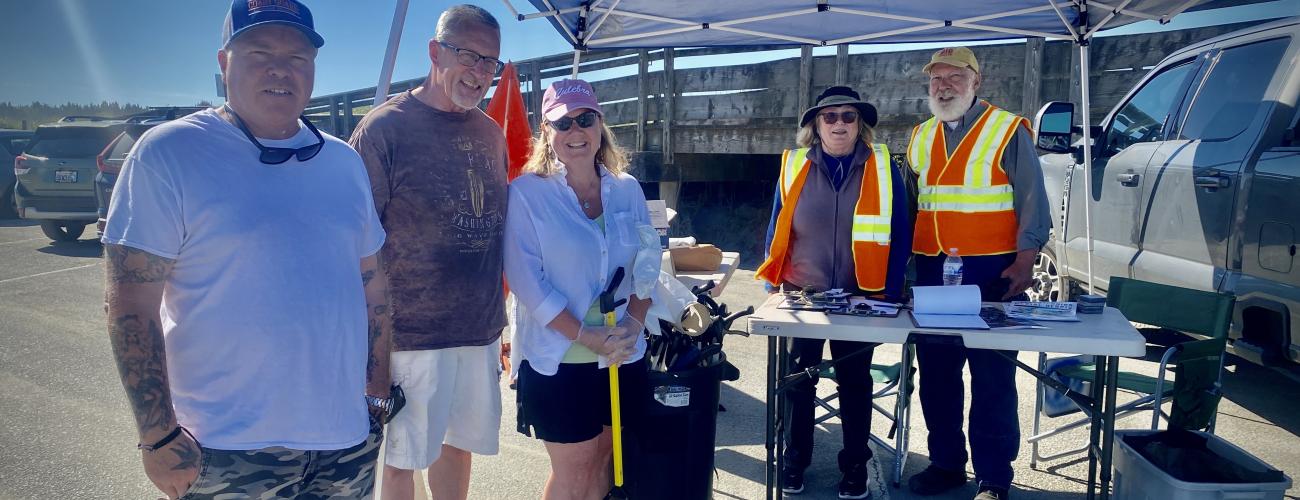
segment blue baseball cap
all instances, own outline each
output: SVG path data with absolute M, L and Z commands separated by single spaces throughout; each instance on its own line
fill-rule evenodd
M 234 0 L 225 21 L 223 29 L 222 48 L 227 47 L 232 40 L 244 32 L 259 26 L 277 24 L 289 26 L 300 30 L 317 49 L 325 44 L 323 38 L 315 31 L 311 12 L 305 5 L 296 0 Z

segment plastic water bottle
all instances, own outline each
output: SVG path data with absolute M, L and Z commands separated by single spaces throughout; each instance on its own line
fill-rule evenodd
M 958 254 L 958 248 L 950 248 L 944 262 L 942 278 L 944 286 L 954 286 L 962 284 L 963 268 L 962 258 Z

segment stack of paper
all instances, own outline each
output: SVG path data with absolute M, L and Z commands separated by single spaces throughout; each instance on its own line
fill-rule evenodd
M 960 286 L 921 286 L 913 287 L 914 304 L 912 313 L 916 326 L 924 328 L 961 329 L 989 329 L 988 325 L 979 315 L 981 308 L 981 295 L 978 287 L 973 285 L 962 285 Z

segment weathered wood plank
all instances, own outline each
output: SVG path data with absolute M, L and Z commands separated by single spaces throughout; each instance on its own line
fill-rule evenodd
M 1021 109 L 1024 114 L 1032 119 L 1032 115 L 1041 105 L 1041 95 L 1040 91 L 1042 78 L 1043 52 L 1045 45 L 1045 39 L 1040 37 L 1027 38 L 1024 48 L 1025 52 L 1024 59 L 1023 91 Z
M 808 109 L 811 98 L 812 70 L 812 47 L 805 45 L 801 49 L 799 73 L 799 77 L 797 89 L 798 94 L 797 109 L 801 110 Z M 732 152 L 730 151 L 718 151 L 721 152 Z
M 662 150 L 664 154 L 664 164 L 672 164 L 674 156 L 673 137 L 673 119 L 675 111 L 674 107 L 676 100 L 676 92 L 673 48 L 665 48 L 664 57 L 663 83 L 664 81 L 663 103 L 664 109 L 663 118 L 660 122 L 663 128 L 663 135 Z

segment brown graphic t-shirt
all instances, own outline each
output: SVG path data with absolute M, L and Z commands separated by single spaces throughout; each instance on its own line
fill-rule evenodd
M 497 124 L 476 108 L 464 113 L 441 112 L 416 99 L 408 90 L 368 113 L 351 137 L 350 144 L 360 153 L 368 170 L 377 211 L 388 237 L 382 255 L 390 286 L 394 327 L 393 350 L 404 351 L 486 345 L 497 339 L 506 324 L 503 282 L 503 231 L 507 199 L 506 176 L 506 148 L 502 132 Z

